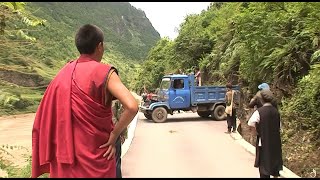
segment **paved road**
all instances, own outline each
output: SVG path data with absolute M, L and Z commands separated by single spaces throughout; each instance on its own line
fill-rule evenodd
M 129 149 L 122 159 L 122 167 L 123 177 L 259 177 L 258 169 L 253 167 L 254 157 L 250 154 L 242 147 L 234 141 L 230 135 L 223 133 L 226 129 L 226 121 L 213 121 L 209 119 L 200 118 L 196 113 L 182 113 L 168 116 L 169 120 L 165 123 L 156 124 L 146 119 L 143 114 L 139 113 L 139 120 L 135 132 L 135 136 Z
M 192 113 L 185 113 L 170 115 L 167 123 L 156 124 L 145 119 L 144 115 L 139 112 L 139 120 L 135 132 L 135 136 L 128 151 L 123 158 L 122 168 L 124 177 L 259 177 L 258 170 L 253 167 L 254 157 L 246 151 L 228 135 L 223 133 L 226 129 L 226 121 L 213 121 L 209 119 L 203 119 Z M 31 131 L 35 114 L 20 115 L 7 117 L 0 117 L 0 144 L 18 145 L 31 148 Z

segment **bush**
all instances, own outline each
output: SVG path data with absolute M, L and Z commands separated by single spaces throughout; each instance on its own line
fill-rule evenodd
M 23 99 L 19 93 L 14 93 L 14 94 L 6 92 L 2 92 L 0 96 L 0 107 L 2 107 L 6 109 L 21 109 L 19 110 L 25 109 L 29 106 L 33 105 L 34 103 L 34 102 L 27 99 Z
M 306 76 L 299 81 L 296 91 L 292 98 L 284 100 L 282 110 L 282 116 L 284 120 L 284 124 L 293 129 L 297 131 L 302 130 L 306 130 L 310 131 L 313 135 L 313 139 L 319 139 L 320 135 L 320 114 L 319 110 L 320 102 L 320 83 L 319 85 L 320 77 L 320 64 L 314 66 L 309 75 Z
M 281 113 L 282 121 L 282 129 L 281 133 L 283 145 L 284 158 L 284 162 L 286 166 L 301 177 L 319 177 L 319 173 L 314 174 L 319 166 L 320 127 L 320 114 L 319 110 L 320 102 L 320 64 L 314 65 L 312 70 L 310 70 L 308 75 L 303 77 L 298 83 L 293 96 L 282 101 Z

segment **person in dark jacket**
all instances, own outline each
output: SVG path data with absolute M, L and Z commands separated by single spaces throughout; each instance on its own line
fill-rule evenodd
M 254 97 L 253 97 L 248 105 L 249 108 L 256 108 L 254 107 L 258 108 L 262 107 L 263 104 L 261 102 L 261 96 L 260 92 L 263 90 L 270 90 L 270 88 L 268 84 L 267 83 L 263 83 L 258 86 L 258 88 L 259 90 Z M 278 107 L 277 102 L 275 98 L 274 97 L 271 103 L 272 105 L 278 109 Z
M 255 167 L 259 168 L 260 178 L 270 178 L 270 174 L 275 177 L 280 177 L 279 171 L 283 169 L 282 148 L 281 138 L 280 133 L 280 115 L 278 110 L 271 103 L 274 99 L 273 93 L 269 90 L 263 90 L 260 92 L 261 96 L 261 102 L 263 105 L 255 111 L 249 120 L 248 123 L 249 126 L 255 127 L 257 133 L 256 150 Z

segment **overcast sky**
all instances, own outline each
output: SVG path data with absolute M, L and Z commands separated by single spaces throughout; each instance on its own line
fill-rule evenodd
M 167 36 L 171 39 L 176 38 L 178 34 L 175 29 L 178 28 L 188 14 L 195 14 L 201 13 L 202 10 L 206 10 L 210 3 L 211 2 L 130 2 L 131 5 L 135 7 L 144 11 L 147 17 L 151 22 L 153 26 L 160 34 L 161 38 Z

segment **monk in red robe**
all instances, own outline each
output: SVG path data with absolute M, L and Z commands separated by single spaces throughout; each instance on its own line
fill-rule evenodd
M 99 27 L 88 24 L 81 27 L 76 34 L 75 43 L 80 55 L 78 59 L 70 62 L 65 65 L 51 82 L 47 88 L 37 111 L 32 132 L 32 177 L 34 178 L 46 173 L 50 173 L 50 177 L 65 177 L 69 178 L 82 177 L 96 177 L 94 178 L 116 177 L 115 145 L 116 141 L 120 134 L 130 123 L 138 111 L 138 104 L 128 89 L 122 83 L 115 68 L 100 62 L 104 53 L 104 35 Z M 112 119 L 111 101 L 117 98 L 123 106 L 124 110 L 118 122 L 114 127 Z

